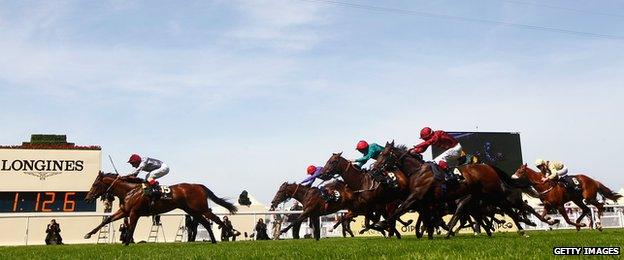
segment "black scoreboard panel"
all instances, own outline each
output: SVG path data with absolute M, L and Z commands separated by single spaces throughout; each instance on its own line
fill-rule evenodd
M 84 200 L 88 192 L 32 192 L 0 192 L 0 213 L 23 212 L 96 212 L 96 201 L 88 202 Z
M 500 168 L 510 175 L 514 173 L 523 163 L 521 148 L 520 137 L 519 133 L 487 132 L 447 132 L 457 139 L 466 153 L 476 155 L 480 162 L 493 165 Z M 434 147 L 432 150 L 434 158 L 442 152 L 444 152 Z

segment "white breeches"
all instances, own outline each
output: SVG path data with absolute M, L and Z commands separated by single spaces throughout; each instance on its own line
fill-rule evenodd
M 458 144 L 451 148 L 450 148 L 439 155 L 432 160 L 438 165 L 440 161 L 444 161 L 449 165 L 454 165 L 457 163 L 457 159 L 461 156 L 462 149 L 461 144 L 458 143 Z
M 169 167 L 165 164 L 163 163 L 160 168 L 159 168 L 148 173 L 147 178 L 148 181 L 154 180 L 162 177 L 169 173 Z
M 551 174 L 546 178 L 553 180 L 551 179 L 555 179 L 557 177 L 561 178 L 562 177 L 566 176 L 568 172 L 568 170 L 566 166 L 565 165 L 562 169 L 555 172 L 554 171 L 553 173 L 551 169 Z

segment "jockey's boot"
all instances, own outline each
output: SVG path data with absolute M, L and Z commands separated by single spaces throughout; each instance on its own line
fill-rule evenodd
M 156 198 L 158 195 L 157 193 L 159 192 L 157 182 L 153 182 L 155 183 L 148 184 L 149 193 L 150 203 L 150 207 L 154 207 L 156 199 Z

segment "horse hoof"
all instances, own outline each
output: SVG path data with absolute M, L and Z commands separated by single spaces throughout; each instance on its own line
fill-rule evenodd
M 518 233 L 520 236 L 524 236 L 525 234 L 525 232 L 521 230 L 522 231 L 518 231 Z
M 89 239 L 91 236 L 91 234 L 86 234 L 84 237 L 84 239 Z

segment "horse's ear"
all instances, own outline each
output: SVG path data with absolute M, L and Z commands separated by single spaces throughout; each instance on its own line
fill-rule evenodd
M 523 163 L 525 164 L 523 165 L 525 168 L 528 167 L 527 163 Z
M 395 143 L 394 138 L 391 143 L 391 144 L 393 147 Z
M 342 151 L 336 155 L 341 156 L 342 156 L 343 152 Z
M 103 175 L 103 171 L 100 170 L 98 173 L 98 176 L 102 176 Z

